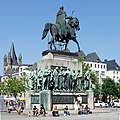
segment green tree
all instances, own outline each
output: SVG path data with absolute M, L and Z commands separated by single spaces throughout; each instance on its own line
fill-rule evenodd
M 5 95 L 6 93 L 6 87 L 5 82 L 0 82 L 0 95 Z
M 95 97 L 99 96 L 100 92 L 100 85 L 97 81 L 94 85 L 93 89 L 94 93 L 94 96 L 97 96 Z
M 115 96 L 116 98 L 120 98 L 120 83 L 116 83 L 117 94 Z
M 108 97 L 109 95 L 109 103 L 111 101 L 111 97 L 115 96 L 117 93 L 117 88 L 115 84 L 114 80 L 113 80 L 110 78 L 105 78 L 104 80 L 103 78 L 102 91 L 102 92 L 106 94 Z
M 25 72 L 24 71 L 21 77 L 20 78 L 21 83 L 22 82 L 24 88 L 24 92 L 25 91 L 29 89 L 29 79 Z
M 84 62 L 82 69 L 83 67 L 82 72 L 82 76 L 84 76 L 86 72 L 86 71 L 90 70 L 91 73 L 91 77 L 90 77 L 92 84 L 96 85 L 98 82 L 97 76 L 96 76 L 95 72 L 91 70 L 89 64 L 85 64 Z
M 82 62 L 83 63 L 84 62 L 84 58 L 83 57 L 79 57 L 78 60 L 78 62 Z
M 6 80 L 6 91 L 7 95 L 14 96 L 15 98 L 20 94 L 21 96 L 23 91 L 24 93 L 27 89 L 26 84 L 24 84 L 22 79 L 18 79 L 14 77 L 15 78 L 8 78 L 8 80 Z M 24 82 L 25 82 L 25 81 L 24 80 Z

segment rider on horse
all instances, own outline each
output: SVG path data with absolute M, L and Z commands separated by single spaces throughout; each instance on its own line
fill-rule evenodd
M 56 23 L 58 27 L 59 32 L 59 36 L 63 37 L 67 37 L 67 30 L 69 30 L 69 27 L 67 23 L 66 24 L 66 19 L 72 19 L 72 17 L 67 17 L 65 10 L 64 12 L 64 8 L 62 5 L 57 13 L 56 17 L 57 17 L 56 19 Z
M 75 18 L 71 17 L 72 15 L 69 17 L 67 17 L 65 10 L 64 12 L 64 8 L 63 6 L 61 7 L 60 8 L 57 14 L 56 24 L 48 23 L 46 23 L 42 34 L 42 39 L 44 39 L 47 35 L 50 30 L 50 32 L 52 37 L 48 44 L 50 44 L 50 48 L 52 51 L 52 45 L 53 45 L 55 50 L 57 49 L 56 46 L 55 42 L 56 43 L 58 42 L 58 45 L 60 45 L 59 43 L 63 43 L 65 47 L 65 50 L 67 50 L 67 46 L 69 41 L 72 40 L 77 44 L 78 50 L 80 53 L 80 49 L 79 44 L 76 38 L 76 31 L 79 30 L 80 30 L 79 23 L 79 22 L 78 18 L 74 17 Z M 66 19 L 69 19 L 67 22 Z

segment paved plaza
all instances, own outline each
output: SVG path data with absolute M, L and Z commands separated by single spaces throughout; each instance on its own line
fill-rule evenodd
M 118 109 L 113 109 L 109 108 L 103 109 L 100 108 L 95 110 L 94 109 L 93 114 L 85 115 L 78 115 L 71 111 L 71 116 L 65 116 L 63 115 L 63 111 L 60 112 L 60 116 L 58 117 L 53 117 L 50 111 L 49 114 L 45 117 L 41 116 L 35 117 L 28 117 L 27 114 L 17 115 L 16 112 L 6 113 L 8 112 L 1 112 L 0 115 L 1 113 L 0 118 L 1 118 L 0 120 L 120 120 L 120 110 Z

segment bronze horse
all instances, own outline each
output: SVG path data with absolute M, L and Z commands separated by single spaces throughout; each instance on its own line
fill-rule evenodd
M 53 45 L 55 50 L 56 50 L 56 46 L 55 44 L 56 42 L 65 43 L 65 51 L 67 48 L 68 43 L 71 39 L 72 40 L 77 44 L 78 50 L 80 53 L 80 47 L 78 42 L 76 38 L 76 34 L 75 29 L 76 31 L 80 30 L 79 23 L 78 17 L 77 19 L 76 17 L 74 18 L 71 17 L 68 21 L 67 23 L 66 21 L 66 34 L 67 32 L 66 36 L 60 36 L 59 33 L 59 28 L 58 26 L 60 25 L 50 23 L 46 23 L 45 26 L 45 27 L 42 34 L 42 39 L 44 39 L 47 35 L 47 34 L 49 31 L 49 29 L 52 37 L 50 43 L 49 41 L 50 45 L 50 49 L 52 50 L 52 45 Z

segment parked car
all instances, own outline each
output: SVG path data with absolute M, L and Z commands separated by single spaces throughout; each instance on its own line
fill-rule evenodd
M 114 102 L 114 107 L 120 107 L 120 99 L 116 100 L 118 99 L 112 101 Z
M 108 103 L 107 103 L 100 101 L 96 101 L 98 102 L 94 102 L 94 106 L 97 107 L 108 107 Z

